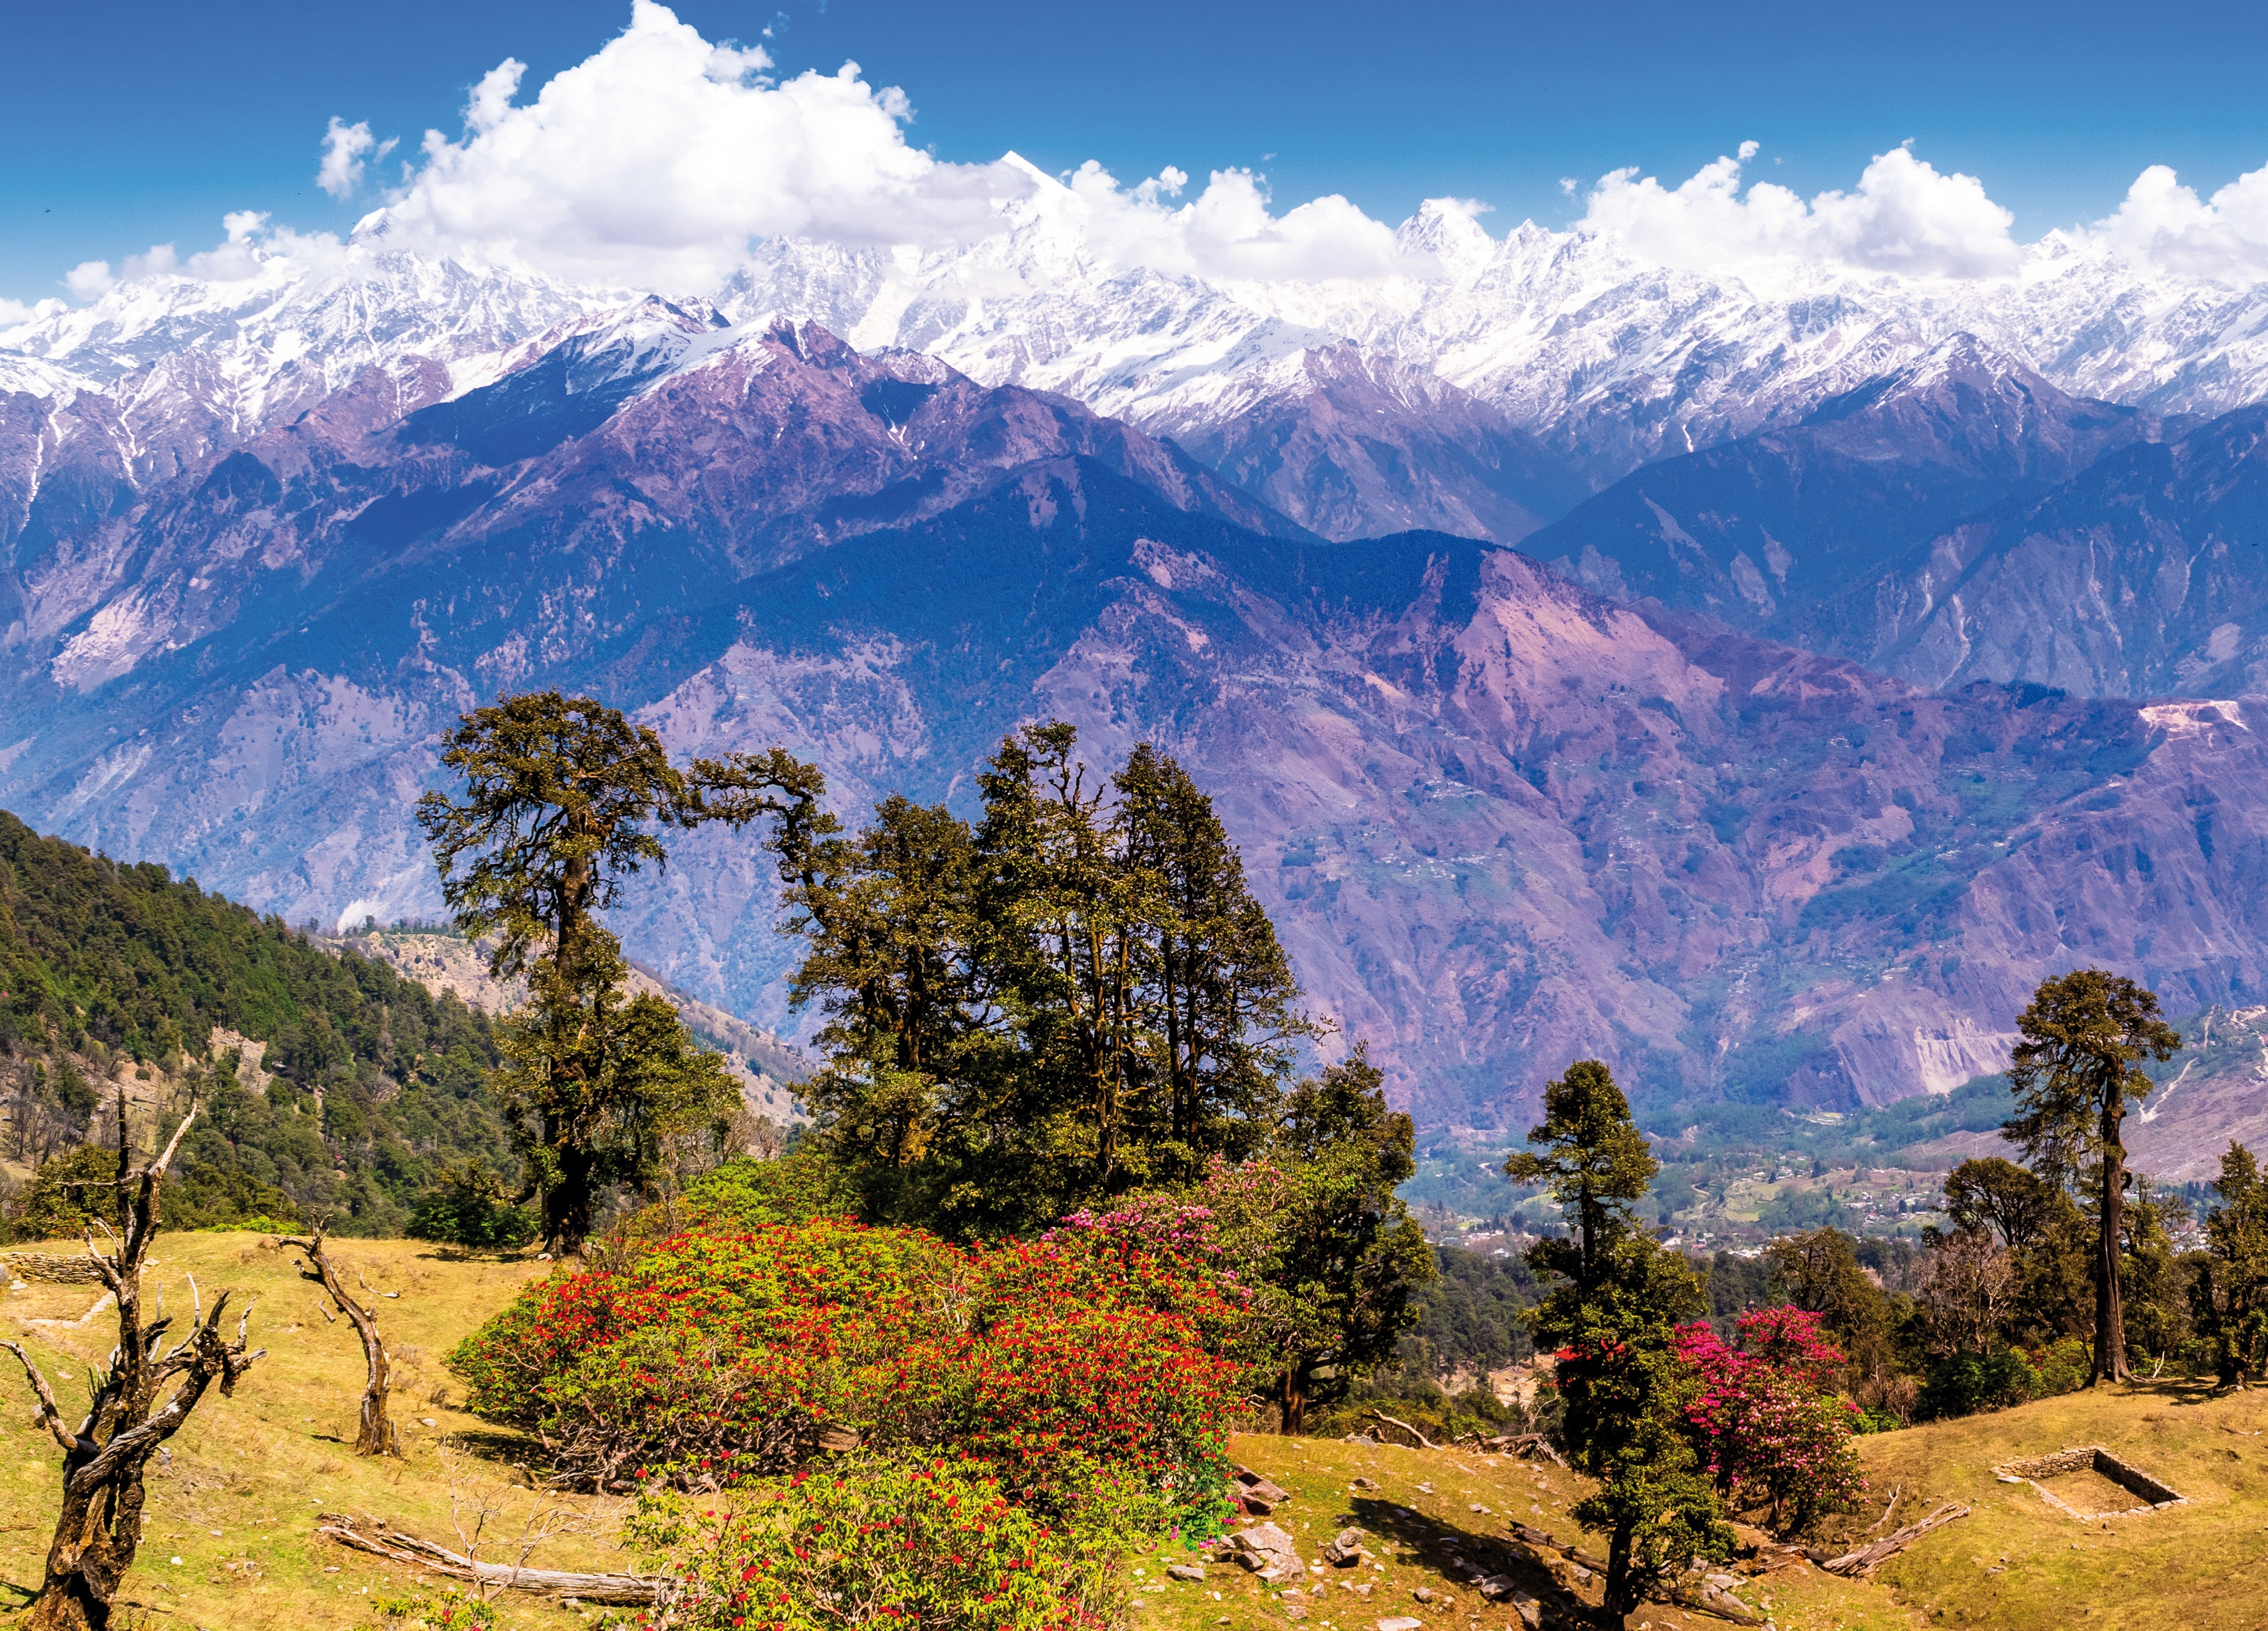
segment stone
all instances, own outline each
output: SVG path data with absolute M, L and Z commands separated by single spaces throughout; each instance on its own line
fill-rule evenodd
M 1351 1568 L 1362 1561 L 1365 1554 L 1361 1544 L 1364 1533 L 1360 1528 L 1351 1526 L 1344 1530 L 1322 1550 L 1322 1560 L 1336 1568 Z
M 1515 1584 L 1509 1576 L 1499 1575 L 1484 1577 L 1478 1583 L 1478 1589 L 1484 1598 L 1492 1602 L 1508 1601 L 1515 1593 Z
M 1248 1527 L 1230 1537 L 1226 1551 L 1229 1560 L 1271 1582 L 1302 1576 L 1306 1570 L 1292 1537 L 1274 1523 L 1260 1523 Z
M 1429 1587 L 1421 1586 L 1413 1591 L 1412 1596 L 1415 1600 L 1422 1604 L 1429 1604 L 1434 1601 L 1437 1594 Z
M 1381 1487 L 1374 1481 L 1365 1476 L 1359 1476 L 1351 1480 L 1351 1488 L 1364 1492 L 1377 1492 Z
M 1424 1631 L 1424 1621 L 1416 1618 L 1405 1617 L 1383 1618 L 1374 1623 L 1373 1631 Z
M 1513 1607 L 1522 1626 L 1528 1631 L 1538 1631 L 1543 1622 L 1543 1610 L 1541 1601 L 1531 1594 L 1522 1591 L 1515 1591 L 1510 1598 Z
M 1248 1508 L 1265 1515 L 1292 1499 L 1291 1492 L 1249 1468 L 1240 1465 L 1233 1469 L 1233 1478 L 1236 1487 L 1232 1492 L 1244 1501 Z
M 1200 1564 L 1177 1562 L 1167 1566 L 1166 1572 L 1172 1578 L 1189 1582 L 1202 1583 L 1206 1577 L 1205 1569 Z

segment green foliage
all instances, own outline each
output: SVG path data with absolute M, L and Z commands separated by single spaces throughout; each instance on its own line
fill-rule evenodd
M 888 797 L 855 839 L 783 823 L 773 841 L 807 954 L 792 980 L 796 1001 L 821 1004 L 829 1065 L 806 1089 L 824 1141 L 858 1179 L 870 1216 L 934 1223 L 960 1237 L 1040 1229 L 1078 1207 L 1144 1187 L 1196 1182 L 1214 1156 L 1238 1162 L 1264 1149 L 1298 1042 L 1317 1030 L 1299 1010 L 1288 964 L 1209 800 L 1173 760 L 1142 746 L 1106 783 L 1079 763 L 1073 729 L 1058 722 L 1006 739 L 979 778 L 983 814 L 973 827 L 947 811 Z
M 2126 1378 L 2122 1261 L 2125 1176 L 2122 1125 L 2127 1102 L 2146 1097 L 2153 1084 L 2139 1065 L 2146 1057 L 2162 1062 L 2180 1048 L 2182 1038 L 2161 1019 L 2156 995 L 2124 977 L 2089 968 L 2043 982 L 2018 1021 L 2021 1036 L 2007 1073 L 2020 1109 L 2003 1131 L 2025 1150 L 2036 1172 L 2061 1187 L 2086 1164 L 2095 1168 L 2095 1375 L 2116 1381 Z
M 1395 1190 L 1414 1171 L 1411 1120 L 1387 1106 L 1381 1073 L 1360 1051 L 1293 1091 L 1269 1158 L 1232 1165 L 1220 1161 L 1189 1196 L 1217 1216 L 1225 1237 L 1240 1243 L 1243 1282 L 1256 1288 L 1256 1316 L 1275 1374 L 1272 1386 L 1283 1431 L 1300 1432 L 1310 1407 L 1333 1402 L 1359 1377 L 1390 1358 L 1418 1315 L 1417 1299 L 1436 1274 L 1432 1250 Z
M 1917 1396 L 1914 1414 L 1918 1420 L 1931 1420 L 2009 1407 L 2027 1401 L 2035 1395 L 2036 1376 L 2023 1353 L 2013 1348 L 1999 1348 L 1986 1354 L 1958 1353 L 1945 1356 L 1932 1367 Z
M 916 1631 L 1045 1631 L 1114 1622 L 1125 1602 L 1124 1560 L 1165 1517 L 1153 1495 L 1106 1473 L 1071 1514 L 1043 1517 L 1012 1502 L 989 1466 L 965 1459 L 858 1455 L 782 1480 L 727 1471 L 724 1493 L 689 1497 L 658 1482 L 643 1494 L 627 1531 L 649 1563 L 685 1583 L 681 1594 L 666 1612 L 642 1612 L 633 1624 L 693 1631 L 727 1631 L 754 1624 L 784 1631 L 836 1631 L 845 1626 L 887 1624 Z
M 78 1238 L 101 1223 L 115 1228 L 119 1222 L 119 1191 L 114 1187 L 120 1172 L 117 1151 L 87 1144 L 43 1164 L 25 1192 L 10 1222 L 17 1237 L 31 1240 Z
M 1532 1267 L 1554 1283 L 1528 1317 L 1536 1345 L 1557 1352 L 1556 1378 L 1565 1409 L 1562 1434 L 1572 1466 L 1601 1480 L 1598 1490 L 1573 1510 L 1578 1522 L 1609 1536 L 1605 1610 L 1611 1618 L 1628 1613 L 1653 1582 L 1695 1556 L 1722 1560 L 1733 1544 L 1717 1489 L 1691 1444 L 1686 1419 L 1701 1395 L 1702 1379 L 1678 1351 L 1678 1326 L 1703 1308 L 1701 1287 L 1690 1267 L 1637 1227 L 1631 1206 L 1646 1194 L 1657 1166 L 1609 1069 L 1598 1061 L 1581 1061 L 1545 1088 L 1545 1120 L 1528 1135 L 1530 1148 L 1510 1157 L 1506 1171 L 1515 1181 L 1548 1184 L 1567 1218 L 1570 1236 L 1539 1239 L 1528 1253 Z
M 466 783 L 461 802 L 429 790 L 417 807 L 459 928 L 470 937 L 494 937 L 490 972 L 499 978 L 526 974 L 530 1000 L 502 1029 L 504 1063 L 494 1078 L 532 1194 L 541 1199 L 542 1238 L 556 1251 L 578 1250 L 590 1230 L 599 1192 L 615 1183 L 654 1187 L 674 1142 L 716 1145 L 738 1097 L 716 1055 L 696 1047 L 673 1008 L 652 995 L 627 998 L 620 944 L 595 915 L 618 900 L 623 880 L 667 858 L 654 826 L 691 827 L 714 818 L 738 824 L 770 807 L 763 760 L 696 761 L 688 774 L 673 767 L 656 732 L 588 698 L 566 699 L 556 691 L 513 696 L 464 716 L 441 758 Z
M 122 865 L 0 817 L 0 1046 L 18 1054 L 6 1091 L 16 1158 L 40 1161 L 84 1142 L 97 1100 L 84 1067 L 127 1068 L 132 1060 L 190 1076 L 206 1106 L 183 1148 L 173 1182 L 202 1196 L 193 1208 L 217 1223 L 250 1207 L 284 1216 L 328 1214 L 338 1235 L 397 1232 L 416 1198 L 452 1160 L 501 1157 L 507 1147 L 501 1123 L 482 1091 L 482 1074 L 497 1056 L 488 1022 L 452 996 L 436 996 L 381 963 L 332 950 L 148 864 Z M 216 1026 L 265 1044 L 263 1067 L 278 1079 L 262 1093 L 240 1084 L 232 1052 L 200 1066 Z
M 415 1238 L 474 1248 L 512 1249 L 528 1245 L 537 1231 L 537 1219 L 526 1209 L 512 1203 L 501 1179 L 478 1161 L 468 1161 L 445 1170 L 438 1183 L 420 1201 L 406 1232 Z
M 1445 1244 L 1435 1245 L 1436 1276 L 1413 1327 L 1401 1339 L 1396 1354 L 1404 1368 L 1431 1378 L 1486 1373 L 1527 1357 L 1531 1349 L 1522 1316 L 1538 1293 L 1537 1284 L 1523 1259 L 1493 1258 Z
M 501 1631 L 504 1618 L 496 1605 L 479 1598 L 446 1595 L 435 1598 L 417 1593 L 396 1597 L 381 1596 L 372 1599 L 372 1608 L 389 1627 L 398 1627 L 400 1631 Z
M 2268 1184 L 2250 1149 L 2232 1141 L 2213 1187 L 2219 1200 L 2205 1216 L 2205 1252 L 2197 1254 L 2189 1293 L 2199 1354 L 2225 1385 L 2247 1385 L 2268 1373 Z
M 853 1216 L 858 1209 L 858 1198 L 845 1174 L 814 1144 L 806 1143 L 772 1161 L 738 1156 L 689 1182 L 678 1205 L 679 1215 L 689 1223 L 718 1231 L 749 1231 L 770 1225 L 806 1223 L 820 1218 Z

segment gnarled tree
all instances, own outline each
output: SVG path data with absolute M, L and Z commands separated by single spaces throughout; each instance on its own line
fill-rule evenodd
M 193 1105 L 161 1154 L 144 1166 L 123 1171 L 116 1181 L 124 1225 L 112 1253 L 98 1251 L 90 1237 L 87 1251 L 116 1302 L 119 1339 L 105 1370 L 91 1375 L 91 1407 L 76 1429 L 69 1428 L 48 1382 L 17 1342 L 0 1343 L 17 1354 L 38 1403 L 36 1421 L 62 1448 L 63 1502 L 39 1593 L 18 1624 L 28 1631 L 100 1631 L 110 1624 L 113 1601 L 138 1548 L 144 1502 L 144 1473 L 148 1461 L 184 1423 L 214 1384 L 225 1396 L 265 1349 L 246 1353 L 247 1308 L 232 1342 L 220 1329 L 229 1293 L 223 1291 L 205 1311 L 191 1279 L 193 1311 L 185 1338 L 169 1349 L 164 1342 L 174 1322 L 162 1313 L 162 1296 L 146 1324 L 143 1317 L 142 1274 L 158 1226 L 163 1182 L 197 1109 Z M 160 1404 L 158 1395 L 170 1383 L 173 1392 Z
M 388 1414 L 389 1358 L 376 1325 L 374 1300 L 366 1305 L 357 1301 L 344 1288 L 342 1278 L 325 1251 L 324 1225 L 320 1223 L 310 1238 L 284 1238 L 278 1244 L 298 1251 L 305 1260 L 299 1271 L 302 1277 L 320 1285 L 338 1311 L 348 1318 L 362 1341 L 366 1360 L 366 1386 L 361 1404 L 356 1454 L 364 1456 L 402 1454 L 399 1434 Z

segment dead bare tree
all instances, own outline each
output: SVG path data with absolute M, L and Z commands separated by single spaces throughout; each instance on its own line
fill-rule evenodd
M 306 1260 L 299 1270 L 302 1277 L 320 1284 L 339 1311 L 351 1321 L 363 1341 L 367 1368 L 366 1385 L 361 1406 L 356 1454 L 364 1456 L 403 1454 L 399 1434 L 388 1414 L 390 1362 L 376 1325 L 374 1304 L 361 1304 L 350 1296 L 324 1248 L 324 1223 L 320 1223 L 311 1238 L 285 1238 L 278 1244 L 298 1251 Z M 364 1291 L 371 1289 L 357 1275 Z
M 138 1547 L 144 1502 L 144 1472 L 148 1461 L 182 1425 L 216 1381 L 224 1397 L 265 1350 L 246 1353 L 248 1304 L 232 1343 L 220 1331 L 229 1292 L 221 1291 L 207 1313 L 191 1276 L 193 1314 L 186 1338 L 168 1351 L 162 1343 L 173 1321 L 164 1314 L 160 1292 L 146 1326 L 142 1318 L 142 1273 L 158 1229 L 162 1182 L 198 1109 L 194 1103 L 161 1154 L 144 1166 L 129 1170 L 122 1157 L 119 1188 L 123 1228 L 112 1255 L 98 1251 L 90 1233 L 86 1248 L 115 1299 L 120 1335 L 104 1372 L 90 1372 L 91 1407 L 77 1429 L 69 1429 L 47 1381 L 17 1342 L 0 1343 L 18 1356 L 38 1402 L 37 1424 L 46 1429 L 63 1451 L 62 1505 L 39 1593 L 18 1624 L 25 1631 L 104 1631 L 111 1621 L 112 1602 Z M 180 1385 L 160 1407 L 158 1391 L 177 1378 Z

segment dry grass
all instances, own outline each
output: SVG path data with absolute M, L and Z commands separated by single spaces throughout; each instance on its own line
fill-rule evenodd
M 159 1627 L 228 1627 L 228 1631 L 371 1626 L 370 1598 L 407 1589 L 403 1569 L 312 1539 L 317 1512 L 365 1511 L 456 1548 L 444 1442 L 453 1438 L 468 1451 L 464 1475 L 492 1487 L 516 1483 L 508 1448 L 452 1406 L 441 1355 L 549 1265 L 525 1260 L 444 1260 L 434 1246 L 409 1241 L 333 1241 L 334 1256 L 382 1291 L 379 1318 L 397 1368 L 394 1408 L 408 1452 L 403 1459 L 357 1459 L 351 1451 L 364 1371 L 359 1343 L 345 1320 L 328 1325 L 316 1311 L 317 1289 L 296 1276 L 293 1256 L 246 1234 L 162 1235 L 145 1284 L 163 1288 L 166 1308 L 187 1312 L 190 1274 L 209 1299 L 220 1288 L 259 1298 L 251 1320 L 253 1344 L 269 1349 L 231 1400 L 212 1392 L 171 1444 L 170 1464 L 152 1461 L 146 1535 L 122 1597 Z M 55 1507 L 60 1456 L 51 1441 L 28 1426 L 30 1395 L 12 1357 L 1 1355 L 0 1400 L 12 1390 L 24 1407 L 0 1413 L 0 1488 L 9 1516 L 0 1525 L 0 1583 L 13 1610 L 38 1587 Z M 49 1374 L 66 1414 L 84 1403 L 87 1365 L 105 1360 L 116 1335 L 108 1308 L 80 1326 L 27 1324 L 40 1318 L 77 1320 L 102 1295 L 98 1288 L 35 1285 L 0 1301 L 0 1323 Z M 527 1560 L 536 1566 L 622 1569 L 627 1560 L 610 1544 L 618 1502 L 569 1499 L 601 1522 L 596 1538 L 550 1543 Z M 512 1598 L 506 1618 L 528 1626 L 577 1624 L 577 1615 L 532 1598 Z M 490 1529 L 516 1534 L 537 1496 L 512 1487 Z
M 506 1486 L 501 1526 L 512 1535 L 538 1503 L 580 1508 L 591 1532 L 544 1543 L 526 1561 L 538 1567 L 622 1569 L 630 1561 L 611 1541 L 621 1502 L 541 1497 L 514 1486 L 512 1446 L 455 1408 L 440 1355 L 548 1266 L 527 1260 L 453 1259 L 412 1241 L 334 1243 L 382 1291 L 379 1319 L 395 1358 L 406 1459 L 359 1460 L 350 1452 L 363 1372 L 358 1345 L 347 1324 L 326 1325 L 287 1255 L 246 1234 L 161 1237 L 151 1275 L 172 1307 L 186 1309 L 189 1273 L 204 1289 L 258 1295 L 254 1340 L 269 1350 L 232 1400 L 211 1396 L 173 1443 L 171 1466 L 153 1464 L 148 1534 L 123 1597 L 156 1626 L 253 1631 L 372 1626 L 370 1598 L 409 1587 L 401 1568 L 313 1540 L 314 1515 L 329 1510 L 370 1513 L 453 1547 L 448 1466 L 460 1462 L 459 1485 Z M 1786 1631 L 1912 1631 L 1923 1626 L 2197 1627 L 2255 1627 L 2268 1610 L 2268 1394 L 2221 1395 L 2169 1384 L 2082 1394 L 1862 1441 L 1876 1497 L 1897 1489 L 1900 1524 L 1948 1499 L 1970 1502 L 1975 1515 L 1932 1534 L 1869 1583 L 1845 1582 L 1808 1569 L 1772 1576 L 1746 1591 Z M 1382 1569 L 1365 1570 L 1369 1596 L 1338 1591 L 1339 1570 L 1306 1631 L 1366 1631 L 1380 1618 L 1412 1614 L 1446 1631 L 1506 1631 L 1518 1620 L 1450 1576 L 1453 1561 L 1515 1518 L 1574 1542 L 1583 1539 L 1566 1516 L 1584 1484 L 1555 1467 L 1473 1454 L 1244 1435 L 1232 1452 L 1295 1493 L 1279 1519 L 1311 1556 L 1343 1526 L 1364 1527 Z M 2096 1443 L 2181 1491 L 2190 1504 L 2083 1524 L 2051 1509 L 2029 1486 L 1999 1483 L 1994 1465 Z M 0 1593 L 18 1605 L 37 1584 L 55 1505 L 58 1453 L 30 1424 L 27 1392 L 0 1416 Z M 98 1299 L 92 1288 L 37 1286 L 0 1300 L 0 1327 L 23 1336 L 68 1410 L 114 1334 L 106 1310 L 81 1326 L 27 1321 L 79 1319 Z M 1137 1593 L 1138 1631 L 1285 1627 L 1281 1602 L 1243 1570 L 1215 1567 L 1203 1586 L 1175 1582 Z M 509 1623 L 566 1629 L 578 1616 L 538 1598 L 510 1597 L 502 1604 Z M 1662 1631 L 1724 1624 L 1706 1616 L 1652 1605 L 1632 1619 Z M 1146 1588 L 1183 1552 L 1179 1544 L 1136 1561 Z M 0 1372 L 0 1399 L 23 1379 Z
M 1865 1441 L 1869 1475 L 1877 1491 L 1903 1485 L 1900 1522 L 1946 1499 L 1969 1502 L 1974 1511 L 1883 1569 L 1882 1581 L 1930 1613 L 1933 1623 L 2029 1629 L 2099 1624 L 2141 1631 L 2257 1627 L 2268 1618 L 2268 1394 L 2218 1395 L 2198 1385 L 2162 1384 L 2096 1390 Z M 2054 1510 L 2029 1485 L 1998 1482 L 1992 1466 L 2081 1444 L 2100 1444 L 2185 1496 L 2189 1504 L 2082 1524 Z
M 1341 1528 L 1364 1527 L 1383 1569 L 1359 1571 L 1373 1587 L 1366 1598 L 1339 1587 L 1354 1582 L 1356 1571 L 1329 1571 L 1326 1597 L 1304 1622 L 1304 1631 L 1365 1631 L 1383 1617 L 1412 1616 L 1447 1631 L 1518 1631 L 1511 1607 L 1487 1602 L 1448 1570 L 1483 1538 L 1504 1535 L 1508 1519 L 1545 1530 L 1562 1541 L 1599 1549 L 1565 1515 L 1587 1488 L 1587 1481 L 1548 1465 L 1454 1451 L 1425 1451 L 1328 1441 L 1242 1435 L 1232 1442 L 1232 1454 L 1293 1492 L 1295 1499 L 1273 1519 L 1292 1533 L 1309 1559 Z M 1752 1586 L 1744 1595 L 1771 1613 L 1780 1631 L 1914 1631 L 1926 1621 L 1880 1585 L 1841 1580 L 1808 1569 Z M 1146 1631 L 1290 1627 L 1278 1598 L 1242 1569 L 1215 1566 L 1203 1585 L 1169 1581 L 1161 1590 L 1138 1593 L 1137 1626 Z M 1727 1622 L 1683 1609 L 1648 1605 L 1630 1620 L 1661 1631 L 1725 1627 Z M 1179 1547 L 1143 1561 L 1152 1580 L 1182 1554 Z M 1381 1487 L 1373 1493 L 1352 1488 L 1362 1476 Z M 1421 1605 L 1413 1593 L 1423 1588 L 1433 1601 Z

